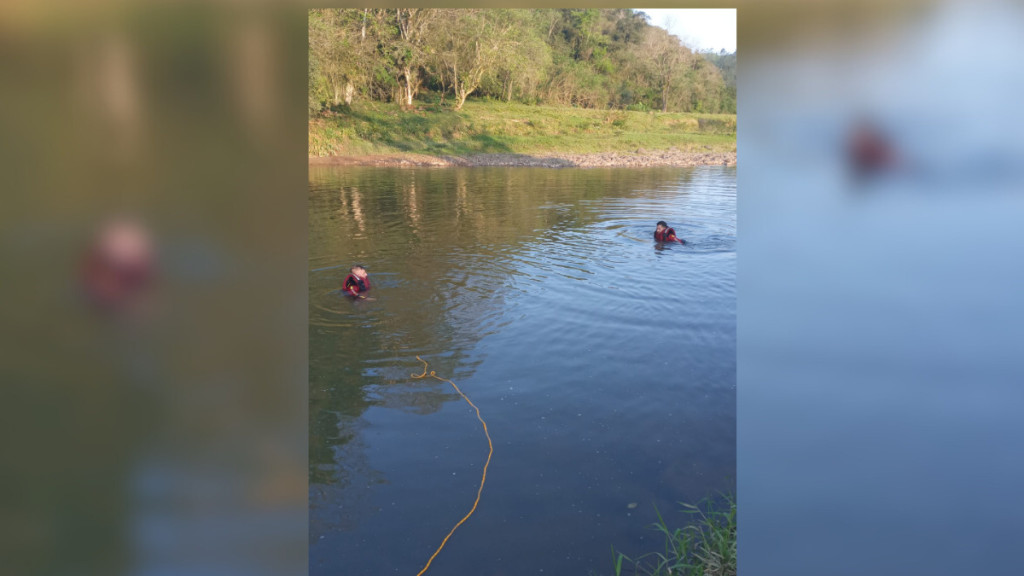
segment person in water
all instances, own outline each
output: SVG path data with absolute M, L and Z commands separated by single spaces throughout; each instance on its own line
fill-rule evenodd
M 897 151 L 885 133 L 875 124 L 869 120 L 862 118 L 854 123 L 847 138 L 847 154 L 848 162 L 856 176 L 861 177 L 884 172 L 897 168 L 901 163 Z
M 659 221 L 656 226 L 656 229 L 654 235 L 655 240 L 659 242 L 677 242 L 681 244 L 685 244 L 684 240 L 677 238 L 674 229 L 669 227 L 665 221 Z
M 350 270 L 350 274 L 345 278 L 343 285 L 343 289 L 346 293 L 356 297 L 364 298 L 361 294 L 369 290 L 371 287 L 366 270 L 363 266 L 357 264 L 352 266 Z

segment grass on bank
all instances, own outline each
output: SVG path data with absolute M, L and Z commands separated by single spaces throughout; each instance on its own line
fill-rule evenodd
M 461 111 L 434 101 L 418 102 L 415 110 L 405 111 L 395 104 L 367 102 L 338 108 L 324 116 L 312 118 L 309 125 L 309 156 L 350 156 L 388 154 L 423 154 L 436 156 L 496 153 L 518 154 L 628 152 L 676 149 L 694 152 L 735 152 L 736 115 L 727 114 L 700 114 L 602 110 L 528 105 L 490 101 L 467 101 Z
M 658 511 L 659 522 L 652 527 L 665 537 L 664 552 L 653 552 L 633 559 L 613 550 L 615 576 L 633 575 L 658 576 L 737 576 L 736 519 L 736 502 L 734 496 L 726 496 L 724 503 L 717 505 L 706 499 L 696 506 L 683 503 L 684 511 L 695 516 L 694 523 L 683 528 L 670 529 Z

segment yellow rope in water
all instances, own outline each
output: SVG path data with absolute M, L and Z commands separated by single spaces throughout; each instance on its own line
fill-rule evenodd
M 481 423 L 489 446 L 489 453 L 483 468 L 482 478 L 478 489 L 476 498 L 471 509 L 451 530 L 445 537 L 440 545 L 417 576 L 421 576 L 425 573 L 457 528 L 463 524 L 475 511 L 480 501 L 483 487 L 486 480 L 487 470 L 493 454 L 493 445 L 485 422 L 481 416 L 479 409 L 459 388 L 452 380 L 439 377 L 434 371 L 426 372 L 429 364 L 418 356 L 415 357 L 425 364 L 423 374 L 409 374 L 413 378 L 419 378 L 431 377 L 437 380 L 449 383 L 455 390 L 475 411 L 478 419 Z

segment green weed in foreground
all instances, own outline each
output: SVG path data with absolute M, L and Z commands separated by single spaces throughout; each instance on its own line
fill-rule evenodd
M 664 552 L 654 552 L 632 559 L 613 549 L 614 572 L 616 576 L 630 575 L 659 576 L 737 576 L 736 539 L 736 507 L 735 496 L 725 496 L 725 502 L 717 505 L 707 498 L 696 506 L 683 503 L 684 511 L 694 516 L 695 522 L 682 528 L 670 529 L 657 511 L 659 522 L 652 527 L 665 537 Z

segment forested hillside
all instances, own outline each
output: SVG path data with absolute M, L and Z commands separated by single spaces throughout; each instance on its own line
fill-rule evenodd
M 365 9 L 318 9 L 309 11 L 309 108 L 311 115 L 361 102 L 395 102 L 406 108 L 415 106 L 418 97 L 431 93 L 431 100 L 460 111 L 467 99 L 481 98 L 509 102 L 594 109 L 655 110 L 673 112 L 736 113 L 735 54 L 693 52 L 661 28 L 650 25 L 645 14 L 629 9 Z

